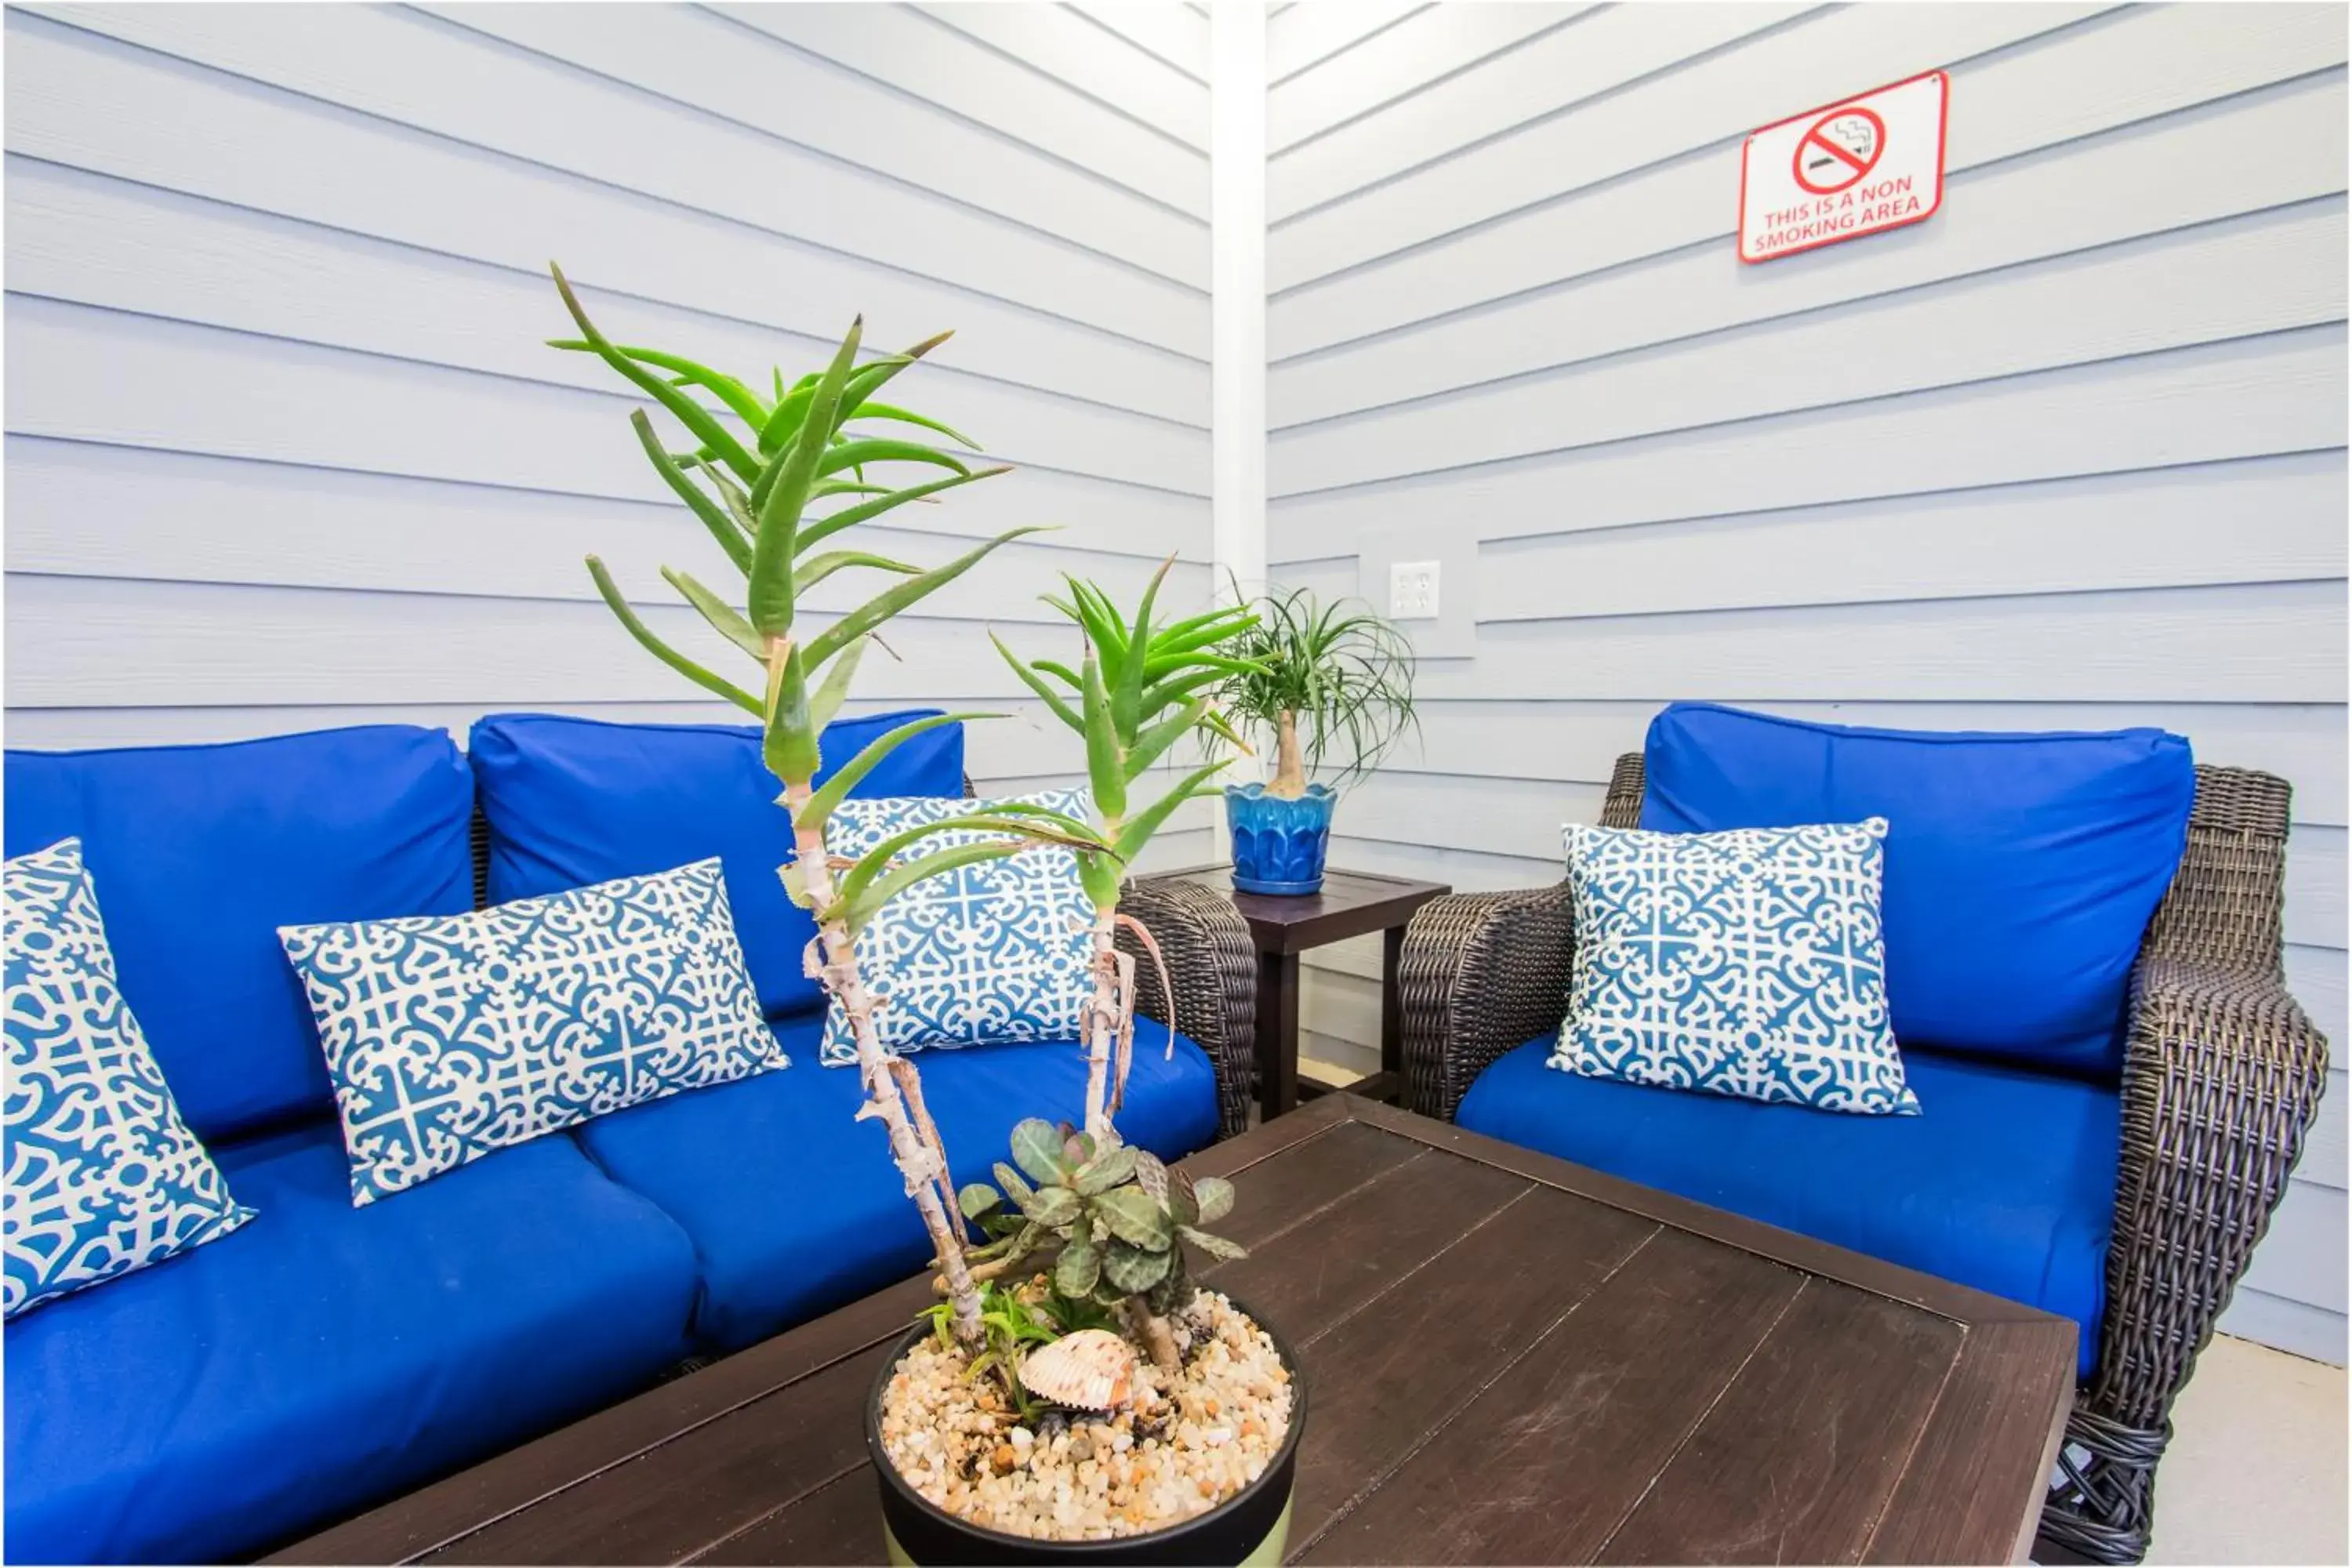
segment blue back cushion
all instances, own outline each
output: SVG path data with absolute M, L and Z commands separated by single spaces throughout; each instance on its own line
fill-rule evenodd
M 1887 818 L 1883 904 L 1890 1007 L 1897 1041 L 1985 1054 L 2110 1080 L 2119 1072 L 2126 984 L 2142 936 L 2179 862 L 2196 785 L 2189 745 L 2182 737 L 2147 728 L 2097 733 L 1993 733 L 1888 731 L 1804 722 L 1706 704 L 1674 704 L 1650 726 L 1642 827 L 1681 832 Z
M 776 802 L 780 788 L 761 760 L 759 731 L 753 726 L 620 724 L 543 713 L 488 716 L 475 723 L 467 744 L 491 834 L 488 895 L 494 903 L 667 869 L 715 856 L 721 858 L 737 930 L 762 1007 L 771 1017 L 821 1006 L 822 990 L 803 973 L 803 950 L 815 933 L 813 920 L 789 901 L 777 872 L 793 855 L 789 818 Z M 905 742 L 851 791 L 855 796 L 961 795 L 964 778 L 961 726 L 947 725 Z M 824 777 L 883 732 L 933 709 L 835 721 L 822 735 Z
M 97 889 L 123 990 L 189 1126 L 206 1141 L 333 1106 L 309 1005 L 275 934 L 278 925 L 461 912 L 472 905 L 467 827 L 474 793 L 466 760 L 446 731 L 382 724 L 229 743 L 62 752 L 8 751 L 5 759 L 5 852 L 11 858 L 77 835 Z

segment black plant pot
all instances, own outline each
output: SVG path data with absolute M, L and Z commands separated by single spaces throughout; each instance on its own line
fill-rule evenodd
M 1307 1412 L 1307 1391 L 1297 1357 L 1281 1335 L 1236 1300 L 1234 1305 L 1266 1331 L 1291 1377 L 1292 1405 L 1286 1437 L 1259 1479 L 1215 1507 L 1164 1530 L 1103 1541 L 1048 1542 L 978 1527 L 954 1517 L 924 1499 L 898 1473 L 881 1446 L 880 1415 L 883 1397 L 899 1361 L 919 1340 L 932 1331 L 928 1324 L 915 1324 L 892 1346 L 865 1405 L 866 1441 L 880 1490 L 888 1561 L 895 1564 L 1273 1564 L 1280 1563 L 1287 1534 L 1297 1456 Z

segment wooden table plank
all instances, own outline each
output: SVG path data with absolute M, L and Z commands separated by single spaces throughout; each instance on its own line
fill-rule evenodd
M 1567 1315 L 1320 1538 L 1300 1543 L 1300 1561 L 1329 1563 L 1588 1563 L 1807 1283 L 1801 1273 L 1670 1230 L 1657 1235 L 1583 1303 Z
M 589 1484 L 601 1474 L 702 1425 L 720 1420 L 778 1388 L 868 1347 L 906 1321 L 929 1299 L 927 1280 L 908 1280 L 739 1353 L 688 1377 L 676 1380 L 295 1544 L 268 1561 L 308 1564 L 412 1562 L 495 1521 Z
M 692 1561 L 701 1563 L 757 1565 L 803 1563 L 838 1564 L 878 1564 L 884 1563 L 883 1523 L 876 1481 L 869 1465 L 863 1463 L 794 1502 L 718 1543 Z
M 521 1511 L 467 1537 L 427 1563 L 613 1564 L 671 1563 L 698 1552 L 856 1465 L 865 1453 L 861 1405 L 881 1366 L 888 1346 L 877 1344 L 739 1410 L 726 1421 L 706 1424 L 614 1469 L 560 1508 L 544 1506 Z
M 1575 1307 L 1656 1233 L 1656 1225 L 1545 1188 L 1535 1188 L 1361 1311 L 1298 1348 L 1311 1392 L 1311 1413 L 1298 1459 L 1292 1540 L 1307 1541 L 1356 1498 L 1359 1491 L 1404 1461 L 1415 1445 Z
M 2073 1322 L 2012 1306 L 2007 1320 L 1971 1324 L 1963 1349 L 1900 1480 L 1894 1489 L 1863 1560 L 1873 1563 L 2025 1562 L 2073 1400 L 2075 1332 Z
M 1244 1302 L 1296 1343 L 1344 1316 L 1533 1186 L 1514 1174 L 1433 1152 L 1398 1166 L 1281 1235 L 1278 1245 L 1257 1247 L 1250 1258 L 1207 1271 L 1202 1278 Z
M 1814 1279 L 1660 1475 L 1645 1498 L 1600 1551 L 1603 1561 L 1632 1563 L 1852 1563 L 1858 1559 L 1960 1352 L 1964 1332 L 1960 1325 L 1828 1281 Z

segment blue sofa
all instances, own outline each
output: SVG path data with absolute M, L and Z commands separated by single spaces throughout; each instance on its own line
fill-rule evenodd
M 1401 962 L 1405 1062 L 1413 1108 L 1474 1131 L 2052 1311 L 2077 1324 L 2080 1389 L 2042 1532 L 2061 1548 L 2103 1562 L 2134 1562 L 2145 1550 L 2169 1408 L 2283 1194 L 2326 1083 L 2326 1043 L 2284 989 L 2279 921 L 2289 790 L 2270 775 L 2192 764 L 2178 736 L 1927 736 L 1799 724 L 1695 705 L 1667 710 L 1643 752 L 1619 759 L 1601 816 L 1602 826 L 1685 831 L 1886 816 L 1886 957 L 1892 1021 L 1920 1115 L 1856 1116 L 1580 1077 L 1545 1066 L 1559 1039 L 1575 943 L 1569 885 L 1453 896 L 1426 905 L 1408 929 Z
M 254 1555 L 642 1389 L 687 1359 L 732 1352 L 908 1274 L 929 1255 L 922 1230 L 872 1129 L 855 1121 L 856 1074 L 817 1064 L 824 1000 L 800 972 L 810 925 L 777 886 L 785 828 L 748 728 L 614 725 L 515 714 L 479 722 L 464 752 L 443 731 L 377 725 L 222 745 L 6 755 L 6 855 L 81 837 L 124 987 L 184 1115 L 257 1218 L 226 1238 L 26 1312 L 5 1325 L 5 1555 L 14 1562 L 215 1561 Z M 388 1200 L 355 1210 L 328 1080 L 306 1004 L 273 934 L 278 924 L 434 913 L 677 865 L 719 853 L 750 966 L 792 1068 L 632 1109 L 488 1156 Z M 1079 1117 L 1084 1070 L 1070 1045 L 1001 1045 L 923 1057 L 926 1095 L 962 1181 L 982 1176 L 1022 1115 Z M 1172 1054 L 1139 1049 L 1122 1130 L 1170 1159 L 1210 1142 L 1220 1131 L 1219 1070 L 1189 1037 Z M 856 793 L 956 795 L 963 790 L 961 734 L 950 726 L 894 754 Z M 890 717 L 837 724 L 825 752 L 847 757 Z

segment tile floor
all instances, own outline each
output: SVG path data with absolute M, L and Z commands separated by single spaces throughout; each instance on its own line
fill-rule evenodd
M 2160 1471 L 2150 1564 L 2345 1563 L 2347 1560 L 2347 1373 L 2344 1368 L 2311 1362 L 2241 1340 L 2218 1337 L 2200 1359 L 2196 1373 L 2175 1407 L 2175 1439 Z

